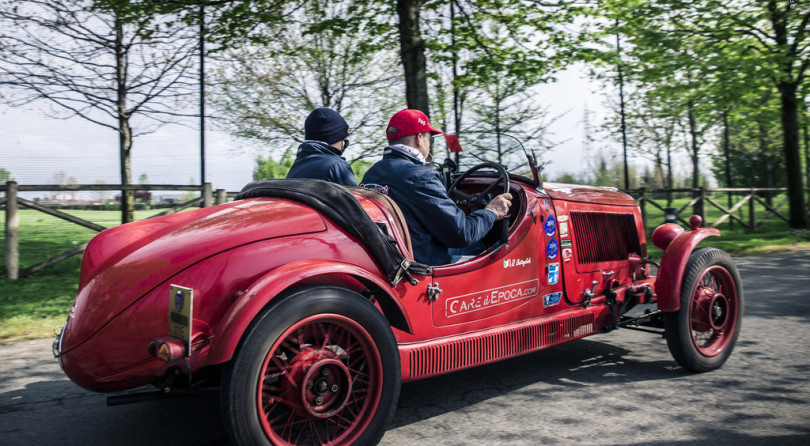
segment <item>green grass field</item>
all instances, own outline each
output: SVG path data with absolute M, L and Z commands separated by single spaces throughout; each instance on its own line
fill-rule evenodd
M 64 323 L 77 292 L 81 257 L 78 255 L 40 271 L 26 278 L 12 281 L 5 277 L 5 268 L 0 281 L 0 342 L 45 337 L 51 335 L 54 327 Z M 95 235 L 95 231 L 37 211 L 22 208 L 19 212 L 20 220 L 20 269 L 31 266 L 88 241 Z M 66 210 L 64 212 L 110 228 L 120 223 L 120 211 L 96 211 Z M 146 211 L 136 211 L 135 218 L 141 220 L 160 211 L 150 210 Z M 0 241 L 0 258 L 5 266 L 5 236 Z M 0 221 L 5 222 L 5 212 L 0 210 Z
M 47 337 L 51 335 L 54 327 L 63 324 L 76 295 L 81 259 L 78 255 L 25 278 L 14 281 L 7 279 L 4 274 L 0 279 L 0 343 L 19 340 Z M 20 209 L 20 268 L 26 268 L 88 241 L 95 235 L 94 231 L 33 210 Z M 744 230 L 736 222 L 733 229 L 724 223 L 719 229 L 724 233 L 721 238 L 710 237 L 701 245 L 718 247 L 734 255 L 753 254 L 802 247 L 810 247 L 810 231 L 791 231 L 783 221 L 774 217 L 767 221 L 758 231 L 753 233 Z M 71 210 L 66 212 L 108 227 L 114 226 L 120 222 L 120 211 L 87 211 Z M 648 232 L 663 221 L 663 213 L 648 204 Z M 707 219 L 710 224 L 722 214 L 712 207 L 707 207 Z M 136 219 L 143 219 L 158 212 L 152 211 L 136 211 Z M 5 238 L 0 240 L 0 259 L 5 260 Z M 660 251 L 650 246 L 650 255 L 654 258 L 660 258 Z M 674 206 L 679 207 L 689 202 L 686 197 L 675 201 Z M 764 217 L 764 207 L 757 205 L 757 219 Z M 5 214 L 0 210 L 0 221 L 5 221 Z

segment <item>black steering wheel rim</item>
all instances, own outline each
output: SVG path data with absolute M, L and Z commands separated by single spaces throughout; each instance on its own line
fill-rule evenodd
M 456 195 L 467 201 L 471 211 L 485 208 L 488 203 L 487 197 L 499 182 L 503 181 L 504 186 L 503 193 L 508 193 L 510 186 L 508 174 L 505 169 L 501 165 L 489 162 L 485 162 L 472 167 L 454 181 L 448 190 L 448 196 Z M 470 195 L 457 190 L 458 185 L 472 174 L 485 168 L 491 168 L 498 172 L 499 178 L 491 184 L 485 188 L 482 192 Z M 489 248 L 496 252 L 508 243 L 509 216 L 507 215 L 495 223 L 495 228 L 498 234 L 498 238 L 495 244 Z
M 495 187 L 499 182 L 503 181 L 504 187 L 503 193 L 508 193 L 510 185 L 508 174 L 502 165 L 490 162 L 484 162 L 476 165 L 469 169 L 454 181 L 448 190 L 448 196 L 456 195 L 468 201 L 469 206 L 472 211 L 484 208 L 489 201 L 485 201 L 487 196 Z M 474 194 L 468 194 L 458 191 L 457 188 L 463 181 L 474 173 L 486 168 L 493 169 L 499 174 L 499 178 L 487 187 L 481 192 Z

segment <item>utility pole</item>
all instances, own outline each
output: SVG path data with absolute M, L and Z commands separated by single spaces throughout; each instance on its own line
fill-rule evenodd
M 455 37 L 455 23 L 454 19 L 455 13 L 455 0 L 451 0 L 450 8 L 451 28 L 451 44 L 453 48 L 452 57 L 453 62 L 452 67 L 453 102 L 454 118 L 454 126 L 455 134 L 458 135 L 460 130 L 459 119 L 459 92 L 456 84 L 457 72 L 457 54 L 455 46 L 456 42 Z M 460 166 L 460 153 L 455 151 L 454 156 L 456 165 Z
M 199 68 L 200 66 L 199 81 L 200 111 L 200 186 L 204 185 L 206 181 L 205 178 L 205 64 L 205 20 L 203 3 L 199 3 Z
M 624 181 L 624 189 L 625 191 L 629 190 L 629 176 L 628 165 L 627 142 L 626 131 L 625 106 L 623 88 L 623 75 L 621 61 L 620 35 L 617 29 L 616 38 L 617 61 L 620 104 L 621 126 L 623 153 Z M 617 28 L 618 28 L 619 22 L 617 18 L 615 22 Z

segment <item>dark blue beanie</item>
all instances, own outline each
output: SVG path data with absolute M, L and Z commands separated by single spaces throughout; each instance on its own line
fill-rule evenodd
M 322 141 L 331 144 L 346 139 L 349 135 L 347 122 L 336 112 L 328 108 L 317 108 L 310 113 L 305 122 L 305 139 Z

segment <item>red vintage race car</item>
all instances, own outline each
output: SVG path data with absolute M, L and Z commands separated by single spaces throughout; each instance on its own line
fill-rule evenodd
M 471 259 L 449 265 L 421 265 L 413 259 L 408 227 L 396 204 L 381 193 L 314 180 L 270 180 L 251 184 L 231 203 L 132 223 L 107 230 L 92 239 L 83 257 L 78 297 L 53 347 L 68 378 L 88 390 L 110 392 L 152 384 L 160 390 L 110 397 L 111 404 L 219 387 L 225 425 L 236 444 L 374 444 L 381 439 L 397 405 L 400 383 L 447 373 L 520 355 L 572 340 L 624 327 L 663 332 L 675 361 L 693 372 L 718 369 L 729 357 L 740 329 L 744 297 L 739 274 L 731 258 L 721 250 L 695 247 L 706 237 L 719 235 L 718 230 L 700 228 L 700 217 L 692 217 L 690 231 L 673 224 L 661 225 L 651 238 L 664 253 L 660 265 L 648 258 L 648 248 L 639 208 L 632 198 L 612 188 L 542 183 L 533 155 L 528 154 L 532 177 L 509 174 L 500 165 L 485 163 L 454 177 L 448 191 L 464 209 L 480 209 L 494 193 L 511 192 L 511 214 L 485 238 L 488 249 Z M 627 313 L 638 304 L 657 304 L 657 309 L 630 318 Z

